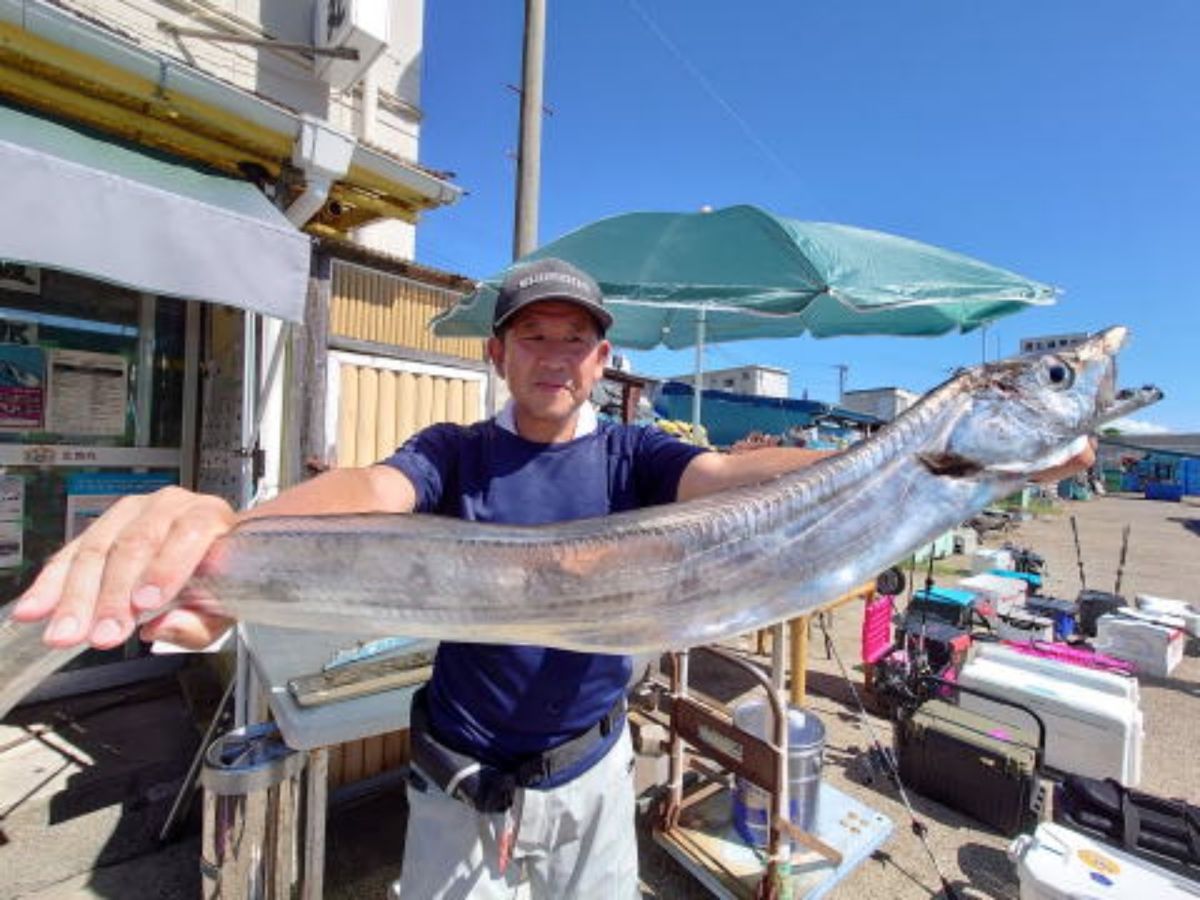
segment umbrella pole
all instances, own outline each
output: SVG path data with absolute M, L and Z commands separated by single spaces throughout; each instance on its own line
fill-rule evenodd
M 695 360 L 692 406 L 692 430 L 693 440 L 698 443 L 701 423 L 701 409 L 702 379 L 704 363 L 704 344 L 706 336 L 706 307 L 700 306 L 696 323 Z

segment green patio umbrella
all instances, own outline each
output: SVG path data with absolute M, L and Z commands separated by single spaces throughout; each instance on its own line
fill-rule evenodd
M 937 335 L 957 330 L 966 332 L 1029 306 L 1053 303 L 1055 292 L 1051 287 L 954 252 L 893 235 L 838 224 L 807 222 L 780 217 L 754 206 L 742 205 L 709 212 L 688 213 L 636 212 L 599 220 L 540 247 L 514 264 L 544 257 L 561 257 L 590 273 L 599 282 L 615 320 L 608 336 L 615 345 L 635 349 L 697 347 L 697 377 L 705 343 L 811 334 L 817 337 L 853 335 Z M 431 323 L 439 336 L 483 336 L 489 334 L 496 291 L 505 273 L 500 271 Z

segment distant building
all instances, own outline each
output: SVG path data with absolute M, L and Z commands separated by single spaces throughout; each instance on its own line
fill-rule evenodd
M 892 421 L 916 402 L 920 395 L 912 391 L 897 387 L 881 387 L 881 388 L 846 391 L 839 405 L 843 408 L 885 421 Z
M 1022 338 L 1020 344 L 1020 352 L 1024 354 L 1067 349 L 1081 343 L 1087 339 L 1088 333 L 1068 333 L 1062 334 Z
M 732 368 L 702 372 L 702 390 L 716 390 L 739 395 L 764 397 L 786 398 L 790 395 L 789 372 L 784 369 L 759 365 L 748 365 Z M 671 376 L 668 380 L 694 386 L 695 375 Z

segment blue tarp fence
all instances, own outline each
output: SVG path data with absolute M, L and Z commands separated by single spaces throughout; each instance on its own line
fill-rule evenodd
M 715 446 L 729 446 L 755 432 L 771 435 L 784 435 L 793 429 L 818 428 L 823 439 L 834 441 L 849 441 L 858 436 L 861 430 L 878 427 L 884 423 L 880 419 L 819 401 L 742 395 L 714 390 L 703 390 L 701 418 L 710 440 Z M 664 419 L 691 421 L 693 386 L 679 382 L 667 382 L 661 386 L 654 402 L 655 412 Z

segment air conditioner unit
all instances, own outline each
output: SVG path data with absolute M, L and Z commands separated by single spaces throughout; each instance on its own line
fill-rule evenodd
M 358 51 L 358 59 L 345 59 L 319 54 L 315 59 L 315 75 L 336 90 L 344 91 L 356 84 L 366 71 L 385 50 L 389 42 L 390 0 L 318 0 L 315 4 L 314 43 L 318 48 L 350 48 Z

